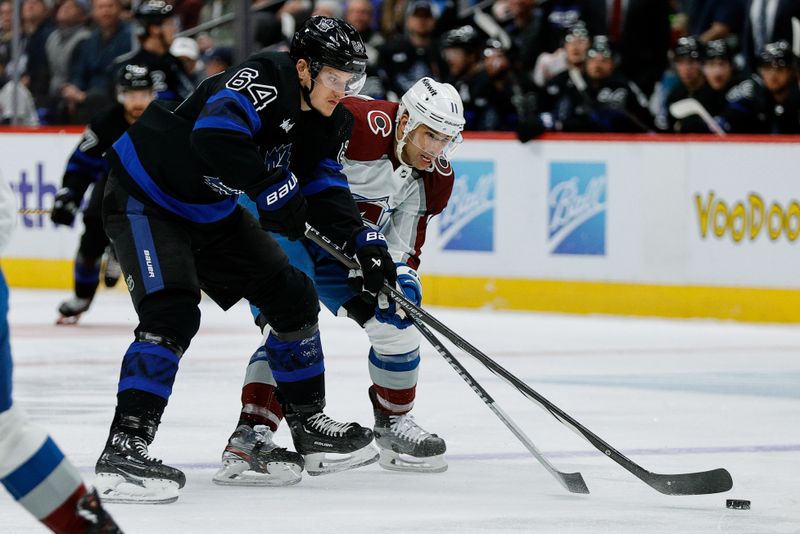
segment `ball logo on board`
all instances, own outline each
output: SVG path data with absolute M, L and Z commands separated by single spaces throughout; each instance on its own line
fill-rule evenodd
M 548 244 L 551 255 L 606 255 L 606 223 L 608 184 L 605 162 L 551 162 L 547 201 L 548 209 Z
M 453 191 L 447 206 L 439 218 L 439 232 L 443 250 L 481 251 L 490 252 L 494 250 L 495 167 L 494 161 L 453 161 L 452 167 L 455 174 Z

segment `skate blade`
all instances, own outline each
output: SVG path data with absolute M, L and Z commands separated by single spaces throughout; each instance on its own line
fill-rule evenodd
M 324 453 L 324 452 L 308 454 L 304 455 L 306 472 L 311 476 L 316 476 L 334 473 L 353 469 L 375 463 L 379 457 L 379 453 L 373 445 L 369 444 L 366 446 L 349 454 L 331 456 L 332 453 Z
M 72 316 L 61 316 L 56 320 L 55 324 L 63 326 L 76 325 L 81 315 L 80 313 Z
M 179 488 L 176 482 L 163 479 L 143 478 L 135 481 L 127 479 L 121 475 L 109 473 L 100 473 L 96 475 L 95 487 L 104 502 L 113 503 L 140 504 L 167 504 L 177 501 L 179 494 Z
M 268 486 L 272 487 L 293 485 L 299 483 L 302 478 L 302 469 L 298 464 L 283 462 L 269 462 L 267 465 L 268 473 L 263 473 L 252 470 L 247 462 L 241 461 L 231 461 L 224 464 L 214 476 L 212 480 L 215 484 L 231 486 Z
M 440 473 L 448 470 L 448 465 L 443 455 L 439 455 L 427 457 L 416 457 L 399 453 L 381 448 L 379 464 L 384 469 L 393 471 L 404 472 L 435 473 Z

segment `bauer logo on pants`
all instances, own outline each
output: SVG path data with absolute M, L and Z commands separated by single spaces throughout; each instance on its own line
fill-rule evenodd
M 605 162 L 551 162 L 547 202 L 548 206 L 548 243 L 551 254 L 588 255 L 605 255 L 606 251 L 605 243 L 608 180 Z
M 453 191 L 446 208 L 439 218 L 440 241 L 444 250 L 484 251 L 490 252 L 494 250 L 495 167 L 494 161 L 456 161 L 452 163 L 455 175 Z

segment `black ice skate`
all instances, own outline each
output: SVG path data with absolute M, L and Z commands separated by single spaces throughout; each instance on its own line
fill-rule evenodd
M 378 452 L 371 444 L 373 437 L 371 431 L 355 423 L 345 423 L 334 421 L 320 411 L 312 414 L 286 414 L 286 419 L 289 425 L 296 450 L 304 455 L 306 472 L 312 476 L 338 472 L 374 463 L 378 458 Z
M 101 263 L 100 270 L 103 275 L 103 279 L 105 287 L 110 288 L 114 287 L 117 283 L 122 273 L 120 265 L 118 261 L 113 247 L 109 244 L 106 248 L 101 259 Z
M 142 437 L 117 430 L 111 437 L 94 468 L 97 475 L 95 486 L 105 502 L 125 503 L 164 504 L 176 501 L 178 497 L 178 490 L 184 486 L 186 480 L 183 472 L 149 456 L 147 443 Z
M 284 486 L 296 484 L 301 480 L 304 460 L 301 454 L 278 447 L 272 440 L 273 434 L 270 428 L 264 425 L 249 426 L 241 424 L 232 434 L 222 456 L 222 466 L 213 478 L 214 483 L 222 485 L 266 486 Z
M 86 312 L 90 307 L 92 300 L 91 298 L 82 298 L 74 297 L 64 301 L 59 306 L 58 311 L 60 316 L 55 323 L 59 325 L 71 325 L 77 323 L 82 313 Z
M 410 414 L 390 415 L 380 410 L 377 406 L 374 392 L 370 388 L 369 395 L 373 403 L 375 419 L 374 436 L 380 451 L 380 466 L 388 470 L 436 473 L 446 471 L 448 466 L 443 456 L 446 450 L 446 444 L 443 439 L 422 429 L 414 420 Z
M 86 534 L 122 534 L 122 530 L 117 525 L 113 519 L 103 507 L 101 503 L 96 489 L 90 491 L 77 502 L 76 509 L 77 514 L 91 525 L 85 530 Z

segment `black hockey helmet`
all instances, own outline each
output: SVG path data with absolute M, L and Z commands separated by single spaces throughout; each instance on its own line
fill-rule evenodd
M 563 42 L 570 42 L 576 39 L 589 39 L 589 33 L 587 28 L 584 22 L 580 20 L 577 20 L 570 26 L 565 29 L 563 37 Z
M 441 45 L 443 49 L 448 48 L 459 48 L 471 51 L 478 50 L 481 46 L 483 41 L 474 27 L 466 25 L 461 27 L 453 29 L 445 33 L 442 38 Z
M 795 57 L 787 40 L 781 40 L 772 43 L 766 44 L 763 50 L 759 56 L 759 66 L 786 67 L 792 67 L 795 61 Z
M 119 70 L 117 76 L 117 84 L 118 90 L 122 92 L 130 90 L 136 90 L 149 89 L 153 88 L 153 81 L 148 67 L 142 64 L 128 63 L 122 65 Z
M 608 37 L 604 35 L 597 35 L 593 38 L 587 53 L 587 57 L 591 58 L 601 56 L 607 58 L 613 58 L 613 51 Z
M 718 39 L 707 42 L 704 49 L 703 60 L 718 59 L 722 59 L 732 61 L 733 55 L 731 48 L 725 39 Z
M 701 46 L 697 40 L 693 37 L 689 36 L 690 37 L 681 37 L 676 44 L 674 51 L 674 56 L 676 60 L 680 58 L 688 58 L 692 60 L 701 60 Z
M 174 15 L 173 10 L 173 6 L 162 0 L 146 0 L 139 5 L 135 13 L 135 18 L 143 25 L 160 24 L 166 19 Z
M 349 24 L 341 20 L 322 16 L 315 16 L 308 19 L 294 35 L 290 49 L 290 55 L 295 62 L 301 59 L 308 60 L 312 78 L 316 78 L 323 66 L 329 66 L 342 71 L 364 76 L 367 63 L 366 47 L 359 33 Z

